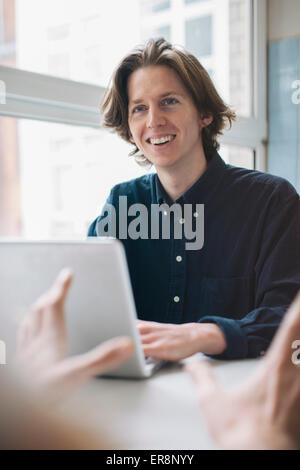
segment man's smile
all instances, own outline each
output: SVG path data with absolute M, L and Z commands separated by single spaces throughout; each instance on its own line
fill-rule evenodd
M 166 135 L 158 137 L 152 137 L 147 139 L 146 142 L 152 146 L 159 147 L 165 147 L 176 139 L 176 135 L 172 134 L 166 134 Z

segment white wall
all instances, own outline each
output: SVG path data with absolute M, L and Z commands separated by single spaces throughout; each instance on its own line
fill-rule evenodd
M 273 41 L 283 39 L 300 36 L 300 0 L 268 0 L 268 37 L 269 41 Z

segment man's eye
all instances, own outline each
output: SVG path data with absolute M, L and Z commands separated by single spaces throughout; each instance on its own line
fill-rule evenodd
M 163 100 L 163 104 L 169 105 L 177 103 L 177 100 L 174 98 L 167 98 Z
M 133 109 L 133 113 L 139 112 L 143 110 L 145 108 L 142 106 L 138 106 Z

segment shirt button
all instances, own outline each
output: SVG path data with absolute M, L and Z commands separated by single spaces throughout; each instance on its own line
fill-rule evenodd
M 194 214 L 193 214 L 196 219 L 199 215 L 198 212 L 194 212 Z
M 177 262 L 181 262 L 182 261 L 182 257 L 181 256 L 177 256 L 176 259 Z
M 184 224 L 185 220 L 186 219 L 182 218 L 178 220 L 180 221 L 179 222 L 180 224 Z
M 173 300 L 175 300 L 173 301 L 177 303 L 181 300 L 180 299 L 178 296 L 175 296 Z

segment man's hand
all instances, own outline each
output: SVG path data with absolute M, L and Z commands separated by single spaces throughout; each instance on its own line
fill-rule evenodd
M 137 323 L 140 333 L 145 356 L 149 356 L 160 359 L 172 361 L 178 361 L 199 352 L 210 354 L 219 354 L 223 352 L 226 347 L 226 343 L 224 335 L 217 325 L 211 324 L 188 323 L 179 325 L 173 324 L 167 324 L 138 320 Z
M 292 362 L 292 345 L 295 340 L 300 339 L 300 293 L 287 313 L 267 354 L 252 377 L 234 390 L 226 391 L 217 383 L 211 367 L 204 361 L 190 361 L 185 367 L 192 377 L 197 387 L 197 394 L 201 409 L 206 420 L 208 427 L 219 446 L 226 449 L 289 449 L 300 448 L 300 367 Z
M 51 401 L 56 401 L 67 395 L 90 378 L 103 373 L 118 366 L 132 355 L 133 349 L 133 342 L 128 338 L 116 338 L 103 343 L 87 353 L 66 358 L 67 340 L 64 305 L 65 299 L 72 280 L 72 274 L 70 270 L 66 269 L 61 272 L 50 290 L 39 299 L 32 307 L 19 327 L 17 337 L 17 348 L 16 363 L 20 366 L 28 381 L 40 392 L 47 392 Z

